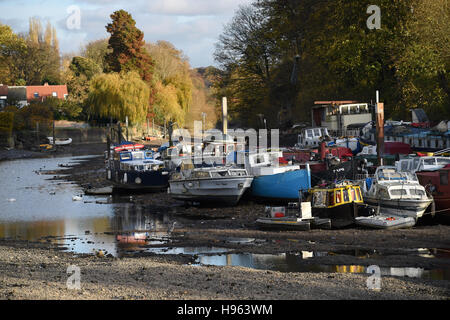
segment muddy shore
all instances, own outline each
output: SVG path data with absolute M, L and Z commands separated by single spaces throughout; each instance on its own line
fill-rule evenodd
M 195 266 L 195 256 L 131 252 L 120 258 L 89 255 L 74 255 L 47 241 L 31 242 L 4 238 L 0 243 L 0 299 L 270 299 L 450 299 L 450 281 L 405 277 L 382 276 L 381 291 L 368 290 L 366 282 L 369 275 L 348 273 L 283 272 L 231 266 Z M 435 219 L 425 219 L 413 228 L 398 230 L 370 230 L 354 227 L 338 230 L 323 230 L 276 232 L 261 231 L 256 228 L 255 219 L 262 215 L 265 204 L 244 199 L 237 207 L 185 207 L 183 203 L 172 200 L 167 193 L 134 194 L 131 201 L 142 206 L 158 207 L 160 211 L 169 213 L 178 222 L 172 233 L 171 247 L 194 247 L 205 246 L 227 248 L 229 253 L 246 253 L 263 254 L 296 253 L 304 251 L 323 251 L 331 254 L 304 260 L 303 264 L 340 265 L 403 267 L 449 270 L 450 246 L 450 226 Z M 85 189 L 109 185 L 104 168 L 103 152 L 106 146 L 99 144 L 69 152 L 73 155 L 93 154 L 98 156 L 64 169 L 64 176 L 57 171 L 50 174 L 51 179 L 74 181 Z M 66 289 L 68 265 L 78 265 L 81 270 L 81 290 Z M 228 238 L 246 238 L 257 239 L 252 244 L 228 242 Z M 432 257 L 416 253 L 418 247 L 440 252 Z

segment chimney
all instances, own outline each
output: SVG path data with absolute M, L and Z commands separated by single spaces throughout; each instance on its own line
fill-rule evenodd
M 43 84 L 45 85 L 43 86 L 48 86 L 48 82 L 47 82 Z

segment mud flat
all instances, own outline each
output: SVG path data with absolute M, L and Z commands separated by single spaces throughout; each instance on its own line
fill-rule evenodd
M 449 299 L 449 281 L 435 281 L 416 279 L 389 277 L 383 277 L 380 291 L 371 290 L 367 288 L 368 275 L 316 273 L 287 273 L 236 267 L 203 266 L 189 265 L 179 257 L 162 256 L 146 257 L 132 257 L 119 259 L 93 256 L 76 256 L 51 248 L 44 248 L 36 244 L 2 241 L 0 245 L 0 299 L 190 299 L 333 299 Z M 71 265 L 79 266 L 81 272 L 80 289 L 68 289 L 67 284 L 68 275 L 67 268 Z
M 419 299 L 448 300 L 450 296 L 450 227 L 436 220 L 426 219 L 411 229 L 393 230 L 371 230 L 355 227 L 339 230 L 323 230 L 276 232 L 261 231 L 256 228 L 255 219 L 262 215 L 265 204 L 245 199 L 236 207 L 216 207 L 186 206 L 181 202 L 173 201 L 166 192 L 126 195 L 125 199 L 130 208 L 139 208 L 141 215 L 164 215 L 177 222 L 170 234 L 170 242 L 143 243 L 119 256 L 86 254 L 74 254 L 52 241 L 51 237 L 34 242 L 15 239 L 0 239 L 0 299 L 270 299 Z M 74 182 L 84 188 L 108 186 L 102 156 L 96 156 L 62 169 L 60 174 L 52 171 L 53 179 Z M 374 264 L 381 268 L 381 290 L 368 290 L 366 268 Z M 67 267 L 77 265 L 81 271 L 81 290 L 67 289 Z M 131 210 L 126 217 L 130 218 L 138 214 Z M 100 146 L 94 154 L 100 154 L 105 150 Z M 258 265 L 259 258 L 264 262 Z

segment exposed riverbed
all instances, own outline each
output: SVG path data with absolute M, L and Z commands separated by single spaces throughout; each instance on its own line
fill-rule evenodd
M 184 298 L 261 298 L 265 299 L 286 298 L 312 298 L 448 299 L 450 291 L 450 227 L 436 220 L 426 219 L 413 228 L 398 230 L 369 230 L 355 227 L 339 230 L 322 230 L 279 232 L 259 231 L 254 224 L 255 219 L 263 214 L 265 204 L 245 199 L 236 207 L 185 207 L 182 202 L 173 201 L 167 193 L 90 196 L 83 194 L 87 188 L 107 185 L 101 147 L 96 155 L 25 159 L 0 162 L 0 207 L 0 268 L 2 275 L 0 282 L 0 297 L 5 298 Z M 81 296 L 66 288 L 66 267 L 71 264 L 81 265 L 85 279 Z M 381 292 L 372 292 L 366 288 L 367 268 L 370 264 L 379 266 L 383 282 Z M 43 281 L 48 294 L 33 286 Z M 117 296 L 113 289 L 117 284 L 125 294 Z M 13 268 L 25 270 L 14 276 Z M 38 267 L 43 262 L 46 268 Z M 255 278 L 251 286 L 248 281 Z M 204 286 L 210 289 L 199 290 Z

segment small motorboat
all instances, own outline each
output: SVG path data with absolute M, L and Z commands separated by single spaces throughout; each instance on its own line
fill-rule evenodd
M 416 220 L 422 216 L 433 201 L 433 197 L 428 195 L 424 187 L 420 185 L 417 177 L 415 173 L 398 171 L 394 166 L 381 166 L 376 169 L 374 177 L 359 181 L 363 185 L 364 195 L 364 199 L 367 204 L 375 206 L 380 206 L 383 212 L 399 216 L 408 216 L 412 217 Z
M 55 145 L 69 145 L 72 141 L 72 139 L 70 138 L 56 138 L 54 142 Z M 48 141 L 49 139 L 49 144 L 53 145 L 53 137 L 47 137 Z
M 409 228 L 413 227 L 416 223 L 415 219 L 411 217 L 403 217 L 391 215 L 371 215 L 373 216 L 361 217 L 355 217 L 355 224 L 361 226 L 370 228 L 391 230 L 392 229 Z
M 256 225 L 261 229 L 267 230 L 294 231 L 307 231 L 313 228 L 331 229 L 331 220 L 311 216 L 311 202 L 300 202 L 298 203 L 289 203 L 287 210 L 289 216 L 285 216 L 286 212 L 286 207 L 266 207 L 266 216 L 258 218 L 256 221 Z

